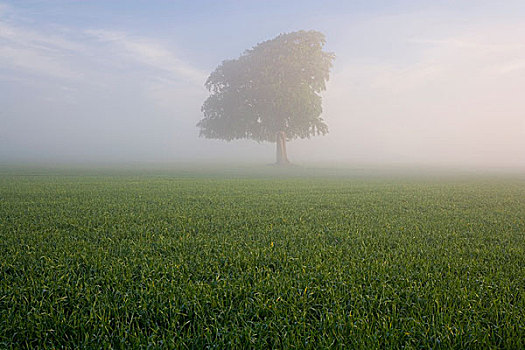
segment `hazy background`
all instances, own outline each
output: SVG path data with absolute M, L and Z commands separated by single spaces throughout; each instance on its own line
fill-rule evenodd
M 290 142 L 289 157 L 292 162 L 326 162 L 519 167 L 525 167 L 525 1 L 346 1 L 243 1 L 0 1 L 0 161 L 163 162 L 197 160 L 274 162 L 274 145 L 245 141 L 226 142 L 199 138 L 195 125 L 201 117 L 200 108 L 207 94 L 204 83 L 208 75 L 224 59 L 237 58 L 244 50 L 284 32 L 313 29 L 325 33 L 327 40 L 326 50 L 335 52 L 337 57 L 323 102 L 323 116 L 331 130 L 327 136 Z

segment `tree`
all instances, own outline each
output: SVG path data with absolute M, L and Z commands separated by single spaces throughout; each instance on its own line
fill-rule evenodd
M 204 115 L 197 125 L 200 129 L 200 136 L 230 141 L 236 139 L 252 139 L 258 142 L 276 142 L 276 163 L 280 165 L 289 163 L 286 151 L 286 141 L 298 138 L 309 138 L 316 135 L 325 135 L 329 129 L 321 116 L 322 110 L 320 93 L 325 90 L 332 62 L 335 57 L 334 53 L 324 52 L 325 37 L 322 33 L 315 31 L 299 31 L 280 35 L 273 39 L 260 43 L 251 49 L 245 51 L 238 59 L 223 61 L 211 74 L 205 84 L 210 93 L 201 109 Z

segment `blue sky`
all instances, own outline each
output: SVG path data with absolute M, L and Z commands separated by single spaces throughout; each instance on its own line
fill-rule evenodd
M 461 164 L 525 166 L 525 103 L 520 93 L 525 87 L 525 2 L 521 1 L 118 1 L 0 1 L 0 141 L 0 160 L 149 161 L 169 161 L 196 159 L 272 161 L 273 145 L 245 141 L 227 142 L 200 139 L 195 124 L 200 118 L 200 107 L 207 94 L 203 84 L 207 76 L 222 60 L 239 56 L 244 50 L 284 32 L 305 29 L 321 30 L 327 37 L 326 49 L 335 52 L 337 57 L 324 98 L 324 117 L 332 131 L 328 136 L 290 142 L 290 158 L 299 162 L 318 161 Z

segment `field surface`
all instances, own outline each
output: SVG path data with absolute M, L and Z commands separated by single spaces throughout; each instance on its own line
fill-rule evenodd
M 480 348 L 525 349 L 525 177 L 410 177 L 293 169 L 288 170 L 269 168 L 241 172 L 188 170 L 134 171 L 3 168 L 0 174 L 0 348 L 120 348 L 139 347 L 192 348 Z

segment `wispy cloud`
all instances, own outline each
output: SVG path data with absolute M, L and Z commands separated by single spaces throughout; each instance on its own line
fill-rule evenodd
M 88 51 L 86 47 L 57 35 L 46 35 L 33 30 L 19 27 L 0 20 L 0 62 L 3 67 L 9 67 L 17 69 L 21 69 L 27 72 L 63 79 L 81 79 L 84 75 L 83 71 L 73 68 L 75 64 L 72 64 L 72 57 Z
M 497 68 L 498 72 L 502 74 L 516 73 L 516 72 L 521 70 L 525 70 L 525 60 L 521 59 L 522 60 L 513 60 L 506 62 L 501 63 Z
M 170 73 L 172 78 L 177 79 L 181 79 L 196 85 L 202 86 L 206 77 L 205 73 L 180 59 L 170 50 L 151 39 L 142 37 L 135 37 L 122 32 L 103 30 L 87 30 L 86 33 L 98 39 L 99 41 L 110 44 L 111 48 L 120 56 L 130 59 L 150 67 Z
M 482 75 L 488 73 L 493 75 L 498 74 L 503 75 L 516 72 L 525 68 L 525 34 L 525 25 L 521 23 L 494 23 L 489 26 L 477 27 L 465 33 L 458 33 L 454 36 L 439 40 L 417 39 L 409 39 L 408 43 L 422 45 L 423 51 L 423 56 L 426 61 L 433 61 L 441 66 L 456 67 L 462 66 L 462 71 L 469 72 L 476 70 Z M 445 74 L 451 74 L 447 70 Z
M 0 39 L 13 45 L 28 47 L 45 50 L 52 52 L 53 51 L 64 50 L 72 52 L 84 52 L 88 49 L 86 46 L 78 43 L 78 41 L 67 39 L 62 36 L 56 34 L 50 33 L 45 34 L 37 31 L 10 24 L 0 21 Z
M 132 63 L 139 66 L 134 74 L 145 74 L 146 69 L 154 69 L 160 72 L 149 74 L 153 80 L 162 78 L 202 87 L 206 77 L 205 73 L 192 65 L 179 58 L 167 45 L 163 45 L 150 38 L 132 36 L 123 31 L 112 31 L 96 29 L 87 30 L 67 28 L 61 31 L 53 27 L 37 31 L 27 26 L 15 24 L 1 16 L 2 11 L 7 11 L 8 7 L 0 3 L 0 63 L 4 68 L 8 67 L 29 73 L 43 75 L 60 79 L 72 79 L 76 80 L 91 77 L 103 66 L 119 66 L 123 62 Z M 112 75 L 118 74 L 118 70 L 113 70 Z M 112 59 L 117 56 L 119 60 Z
M 6 46 L 2 46 L 0 49 L 0 63 L 5 67 L 9 67 L 17 69 L 21 69 L 26 72 L 40 74 L 38 75 L 52 76 L 53 78 L 78 80 L 84 78 L 84 73 L 67 68 L 67 64 L 61 57 L 44 52 L 40 50 L 28 48 L 18 48 Z
M 496 51 L 509 50 L 524 49 L 525 45 L 520 43 L 497 43 L 485 42 L 477 40 L 471 40 L 460 37 L 456 38 L 451 38 L 439 40 L 423 39 L 409 39 L 408 41 L 409 43 L 425 45 L 435 46 L 464 48 L 471 49 L 479 49 Z

